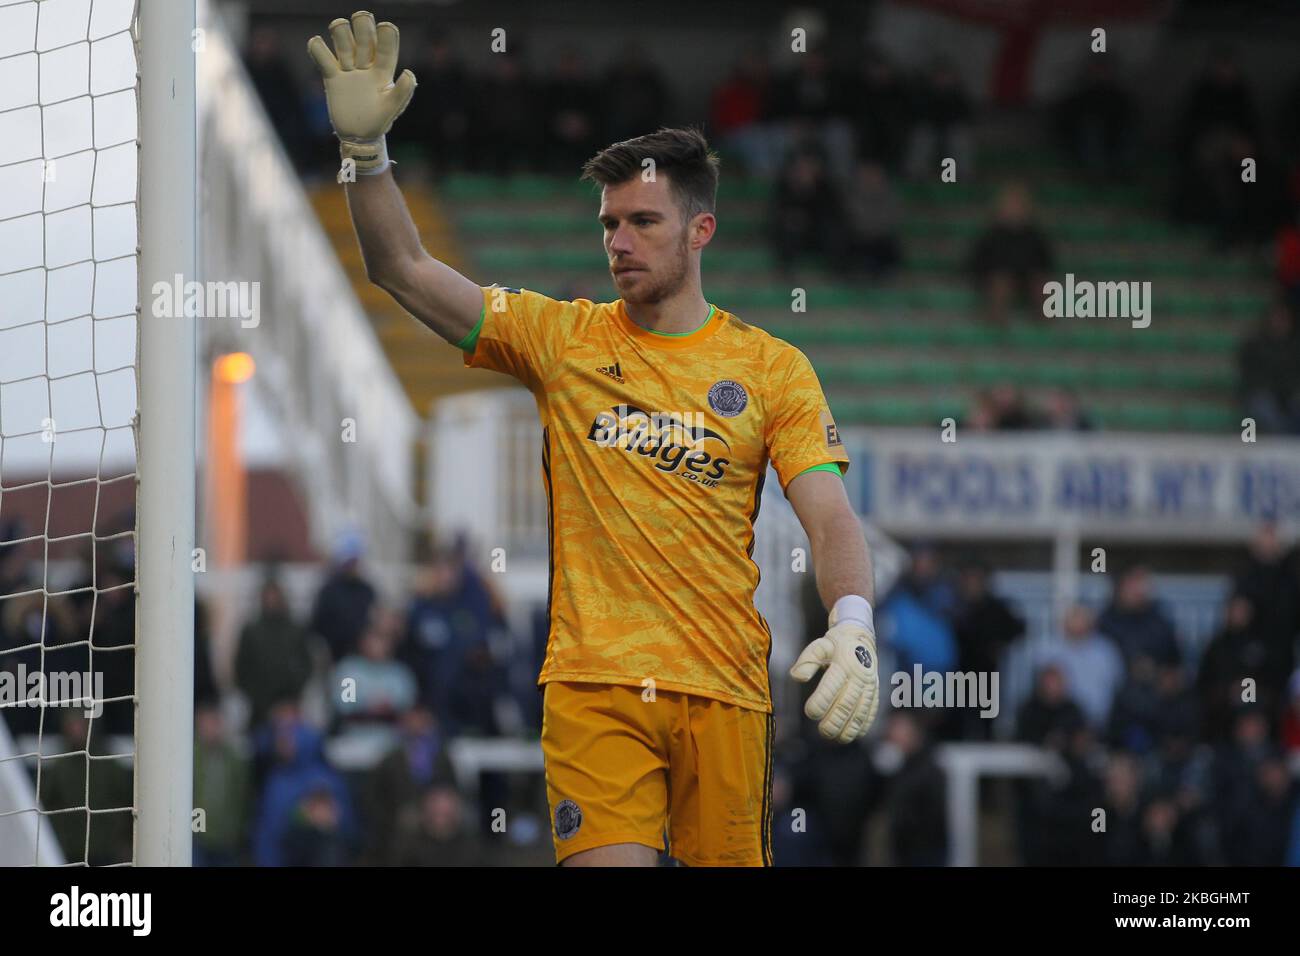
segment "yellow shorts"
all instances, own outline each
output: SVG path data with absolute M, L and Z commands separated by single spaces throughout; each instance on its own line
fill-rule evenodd
M 542 742 L 557 861 L 587 849 L 621 843 L 635 843 L 662 850 L 668 835 L 668 850 L 675 859 L 692 866 L 771 866 L 770 832 L 773 716 L 697 695 L 656 690 L 652 702 L 643 688 L 608 684 L 548 682 L 544 691 Z

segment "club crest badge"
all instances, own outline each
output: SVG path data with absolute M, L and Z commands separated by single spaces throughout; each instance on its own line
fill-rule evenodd
M 578 805 L 572 800 L 566 799 L 557 804 L 554 815 L 555 819 L 555 829 L 557 837 L 562 840 L 566 840 L 577 834 L 582 822 L 582 812 Z
M 746 407 L 748 403 L 748 396 L 743 386 L 733 380 L 723 380 L 715 383 L 708 391 L 708 402 L 711 409 L 721 417 L 730 418 L 739 415 Z

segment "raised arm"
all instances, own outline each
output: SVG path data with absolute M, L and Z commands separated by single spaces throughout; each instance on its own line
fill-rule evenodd
M 407 70 L 394 82 L 399 46 L 399 31 L 391 22 L 376 24 L 372 13 L 361 11 L 348 20 L 336 19 L 330 27 L 334 51 L 319 37 L 313 37 L 307 47 L 323 78 L 332 126 L 340 140 L 342 161 L 355 169 L 355 180 L 346 186 L 348 204 L 370 281 L 384 289 L 415 317 L 452 344 L 459 343 L 474 329 L 482 312 L 483 290 L 475 283 L 427 253 L 392 174 L 385 141 L 387 132 L 409 103 L 416 85 L 414 74 Z
M 411 314 L 452 344 L 461 342 L 476 326 L 483 308 L 482 288 L 454 269 L 429 255 L 422 246 L 415 226 L 391 170 L 376 175 L 360 176 L 346 187 L 349 208 L 370 281 L 385 290 Z

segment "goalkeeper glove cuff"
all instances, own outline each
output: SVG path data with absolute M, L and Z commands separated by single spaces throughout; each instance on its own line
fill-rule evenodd
M 850 620 L 856 621 L 874 633 L 874 616 L 872 606 L 866 598 L 856 595 L 845 595 L 836 601 L 831 612 L 831 625 L 839 621 Z
M 340 154 L 345 163 L 349 158 L 354 162 L 356 173 L 360 175 L 377 175 L 387 169 L 393 163 L 389 158 L 386 146 L 386 137 L 381 137 L 377 140 L 363 141 L 340 139 Z

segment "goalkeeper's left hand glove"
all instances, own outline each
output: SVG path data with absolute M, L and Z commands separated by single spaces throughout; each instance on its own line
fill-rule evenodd
M 840 743 L 849 743 L 865 734 L 875 719 L 879 701 L 879 685 L 875 636 L 871 626 L 870 605 L 862 598 L 856 598 L 862 603 L 855 608 L 852 601 L 847 606 L 850 617 L 840 613 L 843 600 L 832 609 L 827 633 L 807 646 L 797 659 L 790 672 L 793 678 L 801 683 L 809 681 L 822 667 L 828 668 L 805 706 L 806 716 L 819 722 L 819 730 L 822 736 Z M 862 612 L 854 612 L 866 605 Z

